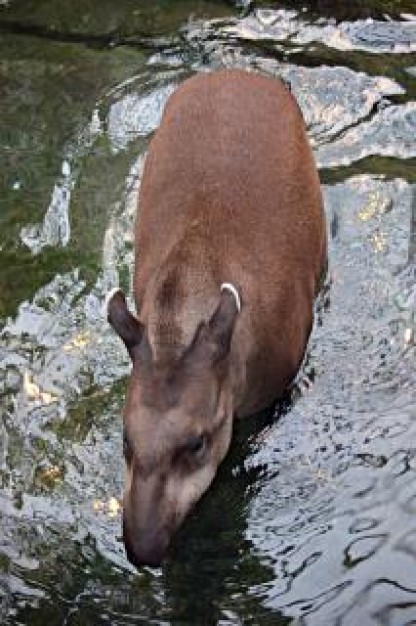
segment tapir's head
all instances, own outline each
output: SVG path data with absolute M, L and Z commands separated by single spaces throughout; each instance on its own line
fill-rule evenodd
M 124 452 L 126 467 L 123 514 L 123 535 L 128 558 L 135 565 L 159 566 L 173 534 L 196 502 L 209 486 L 230 444 L 232 427 L 233 407 L 229 361 L 230 344 L 238 311 L 236 299 L 228 290 L 221 292 L 218 305 L 209 322 L 200 324 L 191 343 L 174 363 L 155 363 L 145 326 L 129 312 L 123 293 L 117 290 L 108 299 L 108 319 L 127 347 L 133 366 L 128 388 L 124 416 Z

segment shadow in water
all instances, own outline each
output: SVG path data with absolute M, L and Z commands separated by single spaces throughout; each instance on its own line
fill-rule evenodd
M 251 543 L 246 539 L 247 517 L 252 497 L 257 490 L 265 473 L 265 468 L 261 466 L 249 466 L 248 456 L 254 449 L 262 431 L 288 408 L 289 398 L 285 398 L 278 406 L 266 410 L 247 420 L 242 420 L 236 424 L 233 440 L 227 457 L 221 467 L 211 488 L 200 502 L 175 539 L 163 572 L 166 600 L 172 614 L 182 623 L 218 624 L 223 619 L 239 620 L 244 618 L 244 623 L 255 623 L 283 625 L 291 621 L 277 612 L 264 607 L 262 601 L 262 596 L 253 592 L 253 588 L 274 579 L 273 569 L 253 551 Z M 228 610 L 222 610 L 222 606 L 226 606 Z

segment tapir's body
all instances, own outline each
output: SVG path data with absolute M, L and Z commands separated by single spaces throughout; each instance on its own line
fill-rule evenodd
M 129 440 L 125 502 L 125 539 L 130 558 L 137 563 L 158 564 L 175 529 L 211 481 L 230 443 L 232 416 L 246 416 L 266 406 L 279 397 L 295 375 L 303 357 L 312 323 L 313 301 L 326 260 L 326 233 L 319 182 L 301 114 L 293 96 L 280 81 L 240 70 L 198 75 L 182 84 L 168 102 L 162 121 L 151 143 L 141 184 L 136 232 L 136 256 L 134 291 L 139 320 L 133 320 L 121 298 L 110 301 L 109 318 L 128 346 L 134 365 L 126 402 L 125 425 Z M 173 467 L 179 450 L 192 450 L 198 437 L 204 437 L 203 456 L 198 463 L 179 461 L 180 469 Z M 241 310 L 234 290 L 220 292 L 222 283 L 231 283 L 241 299 Z

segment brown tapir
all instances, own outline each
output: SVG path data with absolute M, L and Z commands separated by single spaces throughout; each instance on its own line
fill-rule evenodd
M 319 181 L 300 110 L 293 96 L 279 80 L 237 70 L 200 74 L 184 82 L 169 99 L 159 128 L 151 141 L 141 185 L 135 237 L 136 245 L 134 292 L 138 317 L 128 311 L 123 293 L 115 289 L 108 299 L 108 319 L 125 344 L 133 362 L 124 412 L 124 452 L 126 464 L 123 522 L 124 540 L 128 558 L 134 564 L 160 565 L 172 536 L 194 504 L 207 489 L 229 447 L 234 417 L 244 417 L 263 408 L 279 397 L 294 377 L 302 360 L 312 324 L 314 296 L 326 261 L 326 230 Z

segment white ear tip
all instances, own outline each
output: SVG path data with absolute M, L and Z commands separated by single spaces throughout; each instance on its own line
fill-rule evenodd
M 237 289 L 233 284 L 229 283 L 223 283 L 221 286 L 221 292 L 225 290 L 228 291 L 234 296 L 238 312 L 240 312 L 242 307 L 241 300 L 239 293 Z
M 105 298 L 103 306 L 103 312 L 104 316 L 108 316 L 108 307 L 111 300 L 116 293 L 119 292 L 123 294 L 122 290 L 118 287 L 115 287 L 108 292 Z

